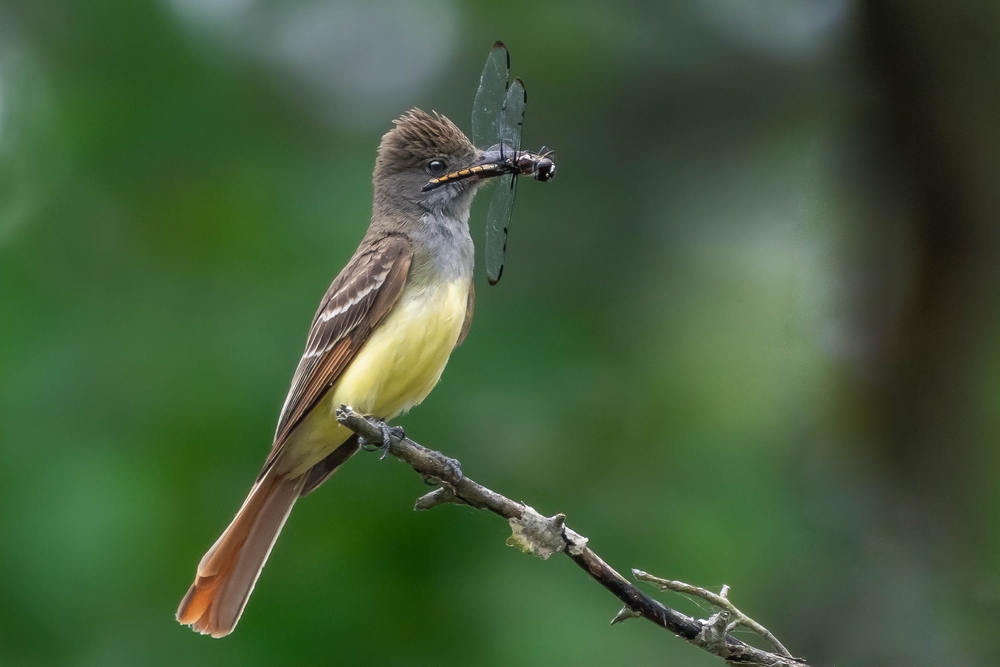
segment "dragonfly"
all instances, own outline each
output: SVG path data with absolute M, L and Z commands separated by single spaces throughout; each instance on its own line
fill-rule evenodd
M 525 87 L 520 77 L 510 81 L 510 55 L 502 41 L 496 41 L 488 57 L 474 101 L 472 117 L 472 142 L 484 152 L 484 160 L 478 165 L 431 179 L 422 189 L 428 191 L 452 181 L 473 177 L 493 176 L 496 182 L 486 217 L 485 254 L 487 278 L 490 285 L 496 285 L 502 276 L 505 263 L 509 229 L 518 178 L 524 174 L 542 182 L 550 181 L 555 175 L 554 153 L 543 146 L 538 153 L 520 150 L 521 131 L 527 99 Z

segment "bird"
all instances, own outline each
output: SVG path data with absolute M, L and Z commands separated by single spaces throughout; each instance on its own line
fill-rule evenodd
M 370 224 L 356 251 L 326 291 L 309 328 L 305 346 L 280 413 L 270 453 L 235 518 L 199 562 L 195 579 L 177 609 L 177 621 L 204 635 L 223 638 L 235 629 L 264 565 L 295 502 L 319 487 L 361 448 L 359 437 L 336 421 L 335 412 L 340 405 L 350 406 L 357 412 L 387 423 L 422 402 L 437 384 L 453 350 L 462 344 L 470 328 L 475 304 L 474 247 L 469 228 L 470 207 L 478 187 L 503 170 L 478 170 L 472 177 L 450 180 L 441 187 L 425 190 L 428 180 L 473 167 L 503 164 L 503 156 L 495 149 L 480 150 L 444 115 L 412 109 L 396 119 L 378 146 L 373 175 L 373 206 Z

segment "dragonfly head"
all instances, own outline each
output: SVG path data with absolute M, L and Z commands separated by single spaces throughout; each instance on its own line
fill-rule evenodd
M 553 159 L 554 153 L 543 146 L 539 153 L 535 153 L 528 151 L 523 151 L 518 154 L 517 163 L 520 174 L 532 176 L 535 180 L 546 182 L 554 178 L 556 171 L 556 166 Z
M 532 173 L 535 180 L 546 182 L 552 179 L 555 175 L 555 164 L 549 157 L 539 159 L 535 165 Z

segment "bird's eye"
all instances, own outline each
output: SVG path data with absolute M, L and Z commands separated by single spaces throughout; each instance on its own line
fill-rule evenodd
M 435 159 L 428 162 L 427 166 L 427 170 L 430 175 L 437 176 L 443 174 L 447 168 L 447 166 L 443 160 Z

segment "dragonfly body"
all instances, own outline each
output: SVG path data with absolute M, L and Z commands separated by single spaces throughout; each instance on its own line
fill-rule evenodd
M 498 174 L 496 173 L 529 176 L 536 180 L 546 182 L 555 176 L 555 165 L 550 156 L 552 153 L 544 148 L 539 154 L 529 151 L 520 151 L 516 154 L 506 158 L 501 162 L 479 165 L 446 174 L 440 177 L 432 179 L 421 189 L 425 192 L 438 188 L 446 183 L 470 178 Z M 490 151 L 500 151 L 499 146 L 494 146 Z

